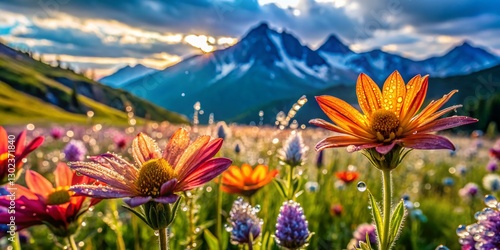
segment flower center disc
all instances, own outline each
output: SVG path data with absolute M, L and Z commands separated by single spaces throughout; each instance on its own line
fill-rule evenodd
M 47 205 L 60 205 L 66 203 L 70 201 L 71 196 L 67 188 L 60 188 L 48 195 L 47 200 Z
M 140 192 L 144 195 L 148 196 L 157 197 L 160 193 L 161 185 L 175 177 L 174 170 L 166 160 L 162 158 L 158 159 L 154 159 L 144 163 L 140 170 L 138 178 L 136 184 Z
M 393 140 L 397 136 L 401 135 L 402 129 L 400 126 L 400 122 L 397 116 L 393 112 L 386 110 L 376 110 L 372 115 L 371 128 L 376 134 L 378 140 L 386 142 Z

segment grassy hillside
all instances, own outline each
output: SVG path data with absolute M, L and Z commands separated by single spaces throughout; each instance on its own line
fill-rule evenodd
M 176 113 L 164 109 L 132 95 L 125 91 L 111 88 L 68 70 L 57 67 L 53 67 L 32 59 L 27 55 L 13 50 L 0 44 L 0 78 L 2 94 L 6 95 L 14 90 L 22 92 L 37 98 L 34 102 L 39 101 L 46 106 L 55 106 L 59 108 L 59 113 L 64 112 L 69 117 L 71 113 L 83 115 L 90 110 L 94 111 L 96 119 L 106 119 L 111 122 L 126 121 L 125 106 L 132 105 L 136 116 L 157 121 L 162 121 L 166 120 L 175 123 L 188 123 L 187 118 Z M 4 121 L 0 123 L 12 123 L 16 117 L 26 117 L 22 110 L 29 110 L 28 101 L 8 104 L 3 100 L 0 109 L 4 110 L 17 107 L 10 112 L 11 121 Z M 43 120 L 43 116 L 48 119 L 55 118 L 41 111 L 37 119 Z M 8 85 L 13 89 L 3 91 Z M 23 100 L 29 99 L 26 95 Z

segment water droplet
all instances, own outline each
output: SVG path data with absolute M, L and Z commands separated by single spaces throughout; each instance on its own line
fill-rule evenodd
M 461 224 L 463 225 L 459 225 L 456 230 L 457 235 L 460 237 L 465 237 L 468 233 L 465 225 Z
M 449 248 L 443 245 L 440 245 L 436 247 L 435 250 L 449 250 Z
M 403 99 L 402 97 L 398 97 L 397 102 L 400 103 L 404 100 Z
M 159 234 L 160 234 L 158 230 L 155 230 L 154 233 L 155 236 L 159 236 Z
M 258 203 L 254 208 L 254 210 L 256 213 L 260 211 L 261 209 L 261 207 Z
M 226 224 L 225 223 L 224 227 L 227 232 L 231 232 L 233 229 L 230 225 Z
M 362 192 L 366 191 L 367 187 L 365 183 L 366 182 L 361 181 L 359 183 L 358 181 L 357 187 L 358 191 Z
M 368 210 L 371 210 L 372 208 L 372 206 L 368 205 Z
M 484 201 L 486 205 L 487 206 L 491 208 L 493 208 L 497 207 L 498 202 L 496 198 L 492 195 L 486 195 L 484 199 Z

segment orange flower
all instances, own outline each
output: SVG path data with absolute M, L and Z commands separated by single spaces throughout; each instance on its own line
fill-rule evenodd
M 227 193 L 231 193 L 240 194 L 245 196 L 249 196 L 253 195 L 256 191 L 272 181 L 273 178 L 278 174 L 278 170 L 273 170 L 269 171 L 268 166 L 262 165 L 260 164 L 253 168 L 248 164 L 244 164 L 240 167 L 236 166 L 230 166 L 229 169 L 222 174 L 222 190 Z
M 328 148 L 343 147 L 348 146 L 348 151 L 352 152 L 364 149 L 374 148 L 381 154 L 386 154 L 392 150 L 395 145 L 416 149 L 449 149 L 454 150 L 454 146 L 448 139 L 430 133 L 471 123 L 477 122 L 477 119 L 463 116 L 455 116 L 437 119 L 445 114 L 462 106 L 456 105 L 439 110 L 452 96 L 457 90 L 452 91 L 437 101 L 433 101 L 419 113 L 417 113 L 423 104 L 428 89 L 428 76 L 422 77 L 418 75 L 412 78 L 406 86 L 399 72 L 394 71 L 383 84 L 383 93 L 370 77 L 362 73 L 358 78 L 356 86 L 356 92 L 363 114 L 341 99 L 330 96 L 315 97 L 321 108 L 335 125 L 320 119 L 312 119 L 310 123 L 341 134 L 325 138 L 316 145 L 317 150 Z
M 340 171 L 342 172 L 338 172 L 335 174 L 338 179 L 343 181 L 344 183 L 348 184 L 354 181 L 359 177 L 359 173 L 354 171 Z

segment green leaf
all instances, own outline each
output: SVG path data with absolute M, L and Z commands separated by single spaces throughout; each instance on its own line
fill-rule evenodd
M 270 234 L 271 233 L 267 232 L 261 237 L 261 245 L 260 249 L 262 250 L 266 250 L 270 248 L 269 244 L 270 244 L 269 242 L 270 238 Z
M 174 220 L 178 210 L 182 197 L 179 197 L 176 202 L 172 205 L 171 210 L 170 219 L 168 223 L 170 225 L 173 221 Z
M 401 200 L 396 207 L 393 212 L 391 216 L 390 223 L 390 228 L 389 247 L 395 241 L 400 231 L 401 226 L 402 228 L 402 223 L 405 216 L 405 211 L 404 204 L 403 200 Z
M 368 244 L 362 241 L 359 242 L 360 248 L 362 250 L 371 250 L 371 249 L 368 245 Z
M 219 248 L 219 242 L 215 236 L 208 230 L 204 230 L 204 237 L 207 244 L 209 250 L 218 250 Z
M 372 214 L 375 221 L 376 228 L 377 232 L 377 236 L 378 240 L 377 240 L 379 244 L 379 248 L 381 248 L 380 245 L 384 237 L 383 232 L 383 223 L 381 213 L 379 208 L 377 204 L 375 199 L 369 190 L 368 191 L 368 192 L 372 209 Z
M 368 245 L 368 249 L 372 250 L 370 249 L 372 249 L 370 241 L 369 235 L 370 234 L 366 233 L 366 244 Z
M 276 186 L 278 191 L 282 196 L 284 198 L 288 197 L 287 196 L 287 190 L 285 182 L 283 180 L 275 178 L 273 182 Z
M 147 224 L 147 225 L 151 227 L 148 222 L 146 218 L 143 213 L 140 212 L 128 206 L 124 205 L 121 206 L 134 214 Z
M 227 249 L 228 247 L 229 239 L 230 235 L 228 231 L 224 229 L 222 231 L 222 249 Z

